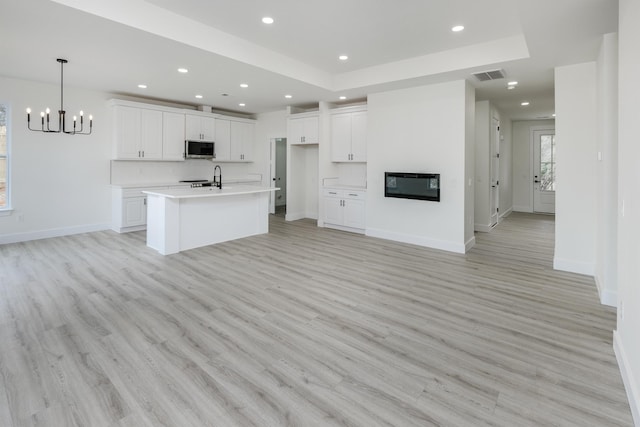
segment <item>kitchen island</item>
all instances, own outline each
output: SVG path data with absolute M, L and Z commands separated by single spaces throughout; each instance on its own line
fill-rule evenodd
M 168 189 L 157 191 L 143 191 L 147 196 L 147 245 L 164 255 L 174 254 L 181 251 L 260 234 L 268 233 L 269 193 L 279 189 L 258 186 L 240 185 L 234 185 L 221 188 L 206 187 L 183 189 Z

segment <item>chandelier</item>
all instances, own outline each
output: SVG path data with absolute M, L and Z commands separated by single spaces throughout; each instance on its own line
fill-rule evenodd
M 67 60 L 58 58 L 57 60 L 60 64 L 61 71 L 60 86 L 60 109 L 58 112 L 58 129 L 50 129 L 50 109 L 48 108 L 44 111 L 40 113 L 41 119 L 41 129 L 31 128 L 31 108 L 26 108 L 27 116 L 28 130 L 49 133 L 62 133 L 72 135 L 89 135 L 92 131 L 92 115 L 89 116 L 89 127 L 88 132 L 84 132 L 84 115 L 83 111 L 80 111 L 79 116 L 79 129 L 77 124 L 78 118 L 74 114 L 73 119 L 73 130 L 66 130 L 66 112 L 63 106 L 63 70 L 64 64 L 68 62 Z

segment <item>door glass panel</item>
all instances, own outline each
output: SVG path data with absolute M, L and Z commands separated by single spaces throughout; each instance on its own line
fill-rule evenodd
M 555 191 L 555 178 L 556 174 L 555 153 L 555 135 L 541 135 L 540 140 L 540 191 Z
M 6 166 L 7 162 L 7 158 L 0 157 L 0 208 L 6 208 L 6 196 L 7 192 L 6 185 L 6 172 L 7 168 Z

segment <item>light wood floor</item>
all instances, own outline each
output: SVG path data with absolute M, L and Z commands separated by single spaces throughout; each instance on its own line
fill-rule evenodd
M 103 232 L 0 246 L 0 426 L 397 426 L 632 426 L 631 415 L 612 348 L 615 311 L 600 305 L 593 279 L 552 270 L 553 217 L 514 214 L 490 234 L 477 234 L 477 247 L 464 256 L 325 229 L 308 220 L 287 223 L 280 217 L 271 217 L 271 233 L 164 257 L 145 247 L 145 233 L 118 234 Z

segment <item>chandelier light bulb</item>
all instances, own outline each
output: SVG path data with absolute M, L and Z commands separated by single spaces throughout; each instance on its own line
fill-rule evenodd
M 30 114 L 31 113 L 31 109 L 29 108 L 26 109 L 27 114 Z

